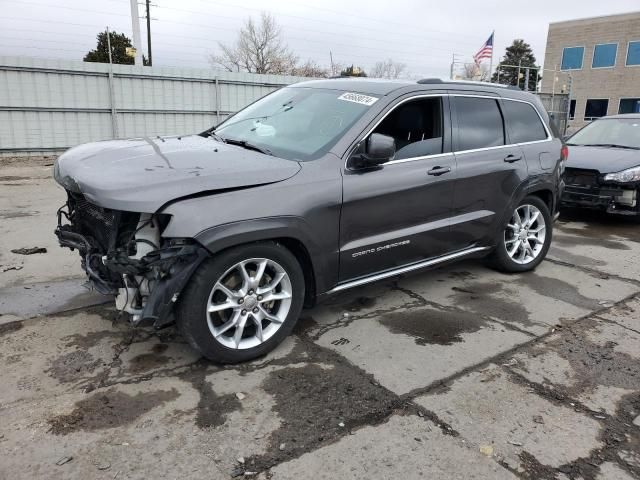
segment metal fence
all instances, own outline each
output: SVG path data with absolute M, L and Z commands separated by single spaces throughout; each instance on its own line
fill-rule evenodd
M 106 64 L 0 56 L 0 156 L 37 155 L 63 150 L 71 146 L 86 142 L 116 138 L 179 134 L 198 132 L 218 123 L 229 115 L 277 88 L 306 79 L 301 77 L 234 73 L 203 69 L 184 69 L 122 65 L 113 65 L 113 70 Z
M 567 132 L 569 108 L 569 96 L 566 94 L 538 93 L 538 95 L 544 106 L 561 133 L 564 134 Z

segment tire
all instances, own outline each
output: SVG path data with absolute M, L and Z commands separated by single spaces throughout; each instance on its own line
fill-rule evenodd
M 540 264 L 547 254 L 551 243 L 553 226 L 548 207 L 541 199 L 535 196 L 526 196 L 518 205 L 497 236 L 496 245 L 489 259 L 489 264 L 497 270 L 508 273 L 516 273 L 534 270 Z M 527 227 L 526 211 L 530 212 L 531 218 L 537 213 L 536 219 Z M 517 224 L 516 212 L 520 214 L 521 226 Z M 525 226 L 528 230 L 522 229 L 521 224 Z
M 176 319 L 178 327 L 191 346 L 208 359 L 218 363 L 239 363 L 265 355 L 272 350 L 288 336 L 296 324 L 304 303 L 305 291 L 304 276 L 299 263 L 289 250 L 276 242 L 261 242 L 233 247 L 205 261 L 194 274 L 181 296 L 177 306 Z

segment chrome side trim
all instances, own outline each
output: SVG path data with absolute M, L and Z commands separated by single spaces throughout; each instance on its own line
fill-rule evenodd
M 534 109 L 540 120 L 547 135 L 547 139 L 528 142 L 514 143 L 492 147 L 488 147 L 477 149 L 448 152 L 438 154 L 395 160 L 391 160 L 383 165 L 389 165 L 421 160 L 475 152 L 479 152 L 501 148 L 527 145 L 553 141 L 553 137 L 541 114 L 533 103 L 525 100 L 505 97 L 496 95 L 469 94 L 449 92 L 446 93 L 422 94 L 406 98 L 396 104 L 377 121 L 367 132 L 348 152 L 345 158 L 344 165 L 345 170 L 350 170 L 347 166 L 348 160 L 351 156 L 357 145 L 364 141 L 387 116 L 399 106 L 407 102 L 422 98 L 437 97 L 462 97 L 483 98 L 524 103 L 529 105 Z
M 395 164 L 399 164 L 409 162 L 429 159 L 449 157 L 453 157 L 455 155 L 450 152 L 446 153 L 436 154 L 417 157 L 413 157 L 402 159 L 392 160 L 383 164 L 386 166 Z
M 336 293 L 345 290 L 358 286 L 374 282 L 391 277 L 428 267 L 474 253 L 488 250 L 491 247 L 474 247 L 432 259 L 408 265 L 384 272 L 348 282 L 340 284 L 329 291 L 328 294 Z
M 368 247 L 372 247 L 380 243 L 398 241 L 406 237 L 410 237 L 434 230 L 480 219 L 495 215 L 495 212 L 488 210 L 479 210 L 422 224 L 411 227 L 404 228 L 354 240 L 342 246 L 341 252 L 347 252 L 351 250 Z

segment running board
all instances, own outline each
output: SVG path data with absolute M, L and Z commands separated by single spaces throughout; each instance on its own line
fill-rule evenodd
M 326 293 L 331 294 L 366 284 L 375 282 L 380 280 L 410 272 L 452 260 L 474 253 L 489 250 L 491 247 L 475 247 L 463 250 L 440 257 L 408 265 L 381 273 L 340 284 Z

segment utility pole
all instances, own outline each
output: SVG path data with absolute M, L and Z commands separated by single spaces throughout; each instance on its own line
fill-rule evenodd
M 146 19 L 147 31 L 148 61 L 148 65 L 152 67 L 152 59 L 151 36 L 151 27 L 150 4 L 150 0 L 146 0 Z
M 452 54 L 452 60 L 450 70 L 450 79 L 453 80 L 454 70 L 455 58 L 455 54 L 456 53 Z
M 132 25 L 133 41 L 133 46 L 136 50 L 135 59 L 135 65 L 143 65 L 140 31 L 139 19 L 138 6 L 137 0 L 130 0 L 131 16 Z
M 115 106 L 114 81 L 113 71 L 112 54 L 110 38 L 111 33 L 108 26 L 106 27 L 107 39 L 108 52 L 109 66 L 108 75 L 109 89 L 109 93 L 111 113 L 112 129 L 112 138 L 117 139 L 118 135 L 117 114 Z
M 573 91 L 573 79 L 571 74 L 568 74 L 568 83 L 569 83 L 567 100 L 566 109 L 566 117 L 564 131 L 563 133 L 566 135 L 568 128 L 568 124 L 570 117 L 571 103 L 571 99 Z

